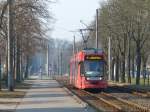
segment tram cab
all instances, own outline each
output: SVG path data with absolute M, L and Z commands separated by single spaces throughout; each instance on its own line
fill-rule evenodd
M 106 66 L 105 55 L 103 51 L 98 49 L 85 49 L 87 50 L 83 50 L 75 55 L 72 59 L 70 63 L 70 83 L 72 84 L 76 87 L 80 89 L 84 89 L 97 88 L 101 89 L 102 88 L 107 88 L 106 71 Z

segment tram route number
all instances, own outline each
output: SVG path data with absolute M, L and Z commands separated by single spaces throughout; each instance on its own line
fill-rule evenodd
M 103 58 L 99 56 L 86 56 L 85 59 L 90 60 L 101 60 Z

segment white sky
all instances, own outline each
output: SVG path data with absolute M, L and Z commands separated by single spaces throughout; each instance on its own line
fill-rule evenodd
M 54 24 L 54 31 L 52 33 L 52 37 L 55 38 L 65 39 L 70 41 L 73 40 L 73 36 L 74 34 L 68 31 L 73 31 L 78 29 L 80 28 L 84 28 L 84 25 L 81 24 L 80 21 L 81 20 L 85 22 L 83 23 L 90 24 L 91 21 L 94 20 L 95 13 L 97 8 L 99 7 L 99 3 L 105 0 L 57 0 L 59 1 L 55 4 L 53 4 L 49 7 L 53 7 L 50 9 L 53 14 L 56 21 Z M 78 38 L 80 38 L 79 36 Z

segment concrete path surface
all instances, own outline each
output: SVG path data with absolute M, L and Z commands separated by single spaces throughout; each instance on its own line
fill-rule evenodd
M 35 80 L 34 82 L 33 80 L 33 84 L 31 88 L 32 89 L 29 89 L 26 95 L 22 100 L 20 104 L 16 107 L 16 112 L 95 112 L 92 108 L 88 106 L 83 103 L 79 103 L 72 95 L 65 91 L 65 89 L 60 86 L 55 80 Z

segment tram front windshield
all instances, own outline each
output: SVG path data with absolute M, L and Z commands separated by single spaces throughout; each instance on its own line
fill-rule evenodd
M 103 76 L 104 70 L 104 61 L 96 60 L 86 60 L 84 63 L 84 68 L 85 76 L 92 77 L 98 77 Z

